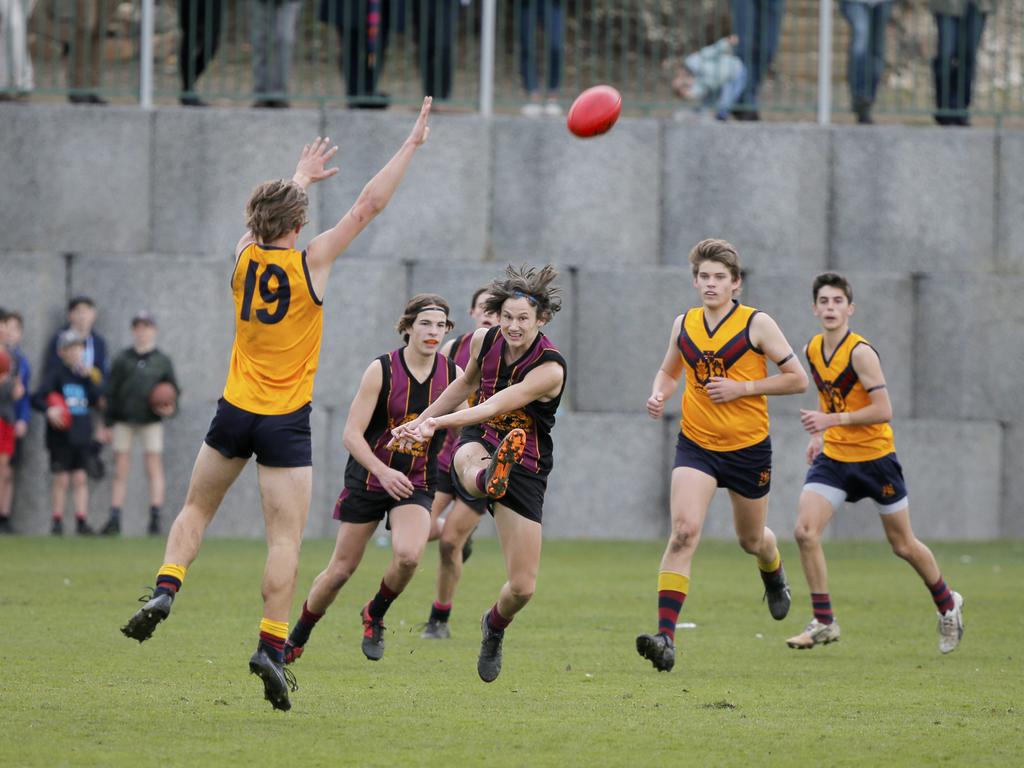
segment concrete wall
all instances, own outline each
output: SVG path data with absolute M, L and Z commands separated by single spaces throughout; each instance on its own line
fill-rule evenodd
M 1024 162 L 1024 134 L 1006 131 L 753 125 L 698 125 L 629 118 L 595 141 L 574 141 L 559 122 L 441 114 L 392 202 L 334 268 L 326 294 L 324 339 L 314 407 L 314 486 L 307 536 L 334 536 L 331 515 L 346 457 L 340 441 L 349 402 L 368 362 L 401 342 L 393 327 L 409 294 L 438 291 L 452 303 L 458 333 L 469 329 L 466 307 L 472 290 L 500 275 L 506 263 L 556 264 L 562 274 L 563 308 L 546 330 L 569 360 L 569 381 L 556 429 L 556 460 L 545 507 L 546 536 L 661 539 L 669 528 L 668 481 L 678 424 L 679 396 L 669 401 L 663 422 L 650 422 L 643 410 L 675 316 L 695 302 L 686 254 L 705 236 L 722 236 L 738 245 L 748 270 L 741 300 L 772 314 L 797 352 L 818 329 L 810 310 L 810 278 L 824 268 L 846 271 L 855 286 L 854 327 L 872 341 L 881 355 L 894 408 L 898 452 L 907 474 L 915 530 L 923 539 L 1024 536 L 1024 415 L 1015 396 L 1024 371 L 1024 317 L 1018 297 L 1024 288 L 1024 196 L 1017 182 Z M 181 502 L 195 457 L 223 386 L 233 328 L 228 280 L 233 245 L 244 230 L 243 201 L 260 179 L 290 176 L 301 143 L 326 134 L 339 143 L 340 175 L 311 190 L 310 234 L 334 224 L 407 134 L 413 114 L 298 110 L 278 112 L 0 105 L 0 177 L 21 182 L 0 186 L 0 304 L 26 314 L 25 346 L 37 364 L 71 293 L 91 294 L 101 307 L 97 328 L 115 351 L 129 343 L 129 318 L 141 307 L 154 312 L 184 388 L 180 415 L 167 423 L 168 517 Z M 791 536 L 806 466 L 798 410 L 817 403 L 812 393 L 771 400 L 775 464 L 768 522 L 781 536 Z M 39 418 L 26 441 L 13 520 L 20 531 L 43 534 L 48 526 L 48 476 Z M 260 536 L 262 528 L 255 468 L 248 468 L 229 494 L 210 534 Z M 873 504 L 863 502 L 838 512 L 828 535 L 839 539 L 882 536 Z M 124 517 L 127 535 L 143 534 L 147 493 L 138 452 Z M 733 537 L 727 493 L 719 492 L 706 519 L 705 536 Z M 90 519 L 101 524 L 109 501 L 109 481 L 94 484 Z

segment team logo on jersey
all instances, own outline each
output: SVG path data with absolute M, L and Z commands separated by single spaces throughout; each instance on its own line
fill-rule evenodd
M 824 389 L 823 393 L 827 402 L 827 412 L 834 413 L 844 412 L 846 410 L 845 399 L 839 388 L 834 385 L 834 382 L 826 381 L 824 384 Z
M 430 443 L 429 439 L 426 443 L 416 443 L 412 444 L 407 447 L 402 447 L 396 439 L 392 438 L 384 448 L 389 452 L 411 456 L 415 458 L 425 457 Z M 412 421 L 417 418 L 419 414 L 415 413 L 405 415 L 401 422 L 397 422 L 389 416 L 387 430 L 389 435 L 394 428 L 400 425 Z
M 881 487 L 881 494 L 883 498 L 889 498 L 895 495 L 896 493 L 894 486 L 891 484 L 886 484 Z
M 533 419 L 522 409 L 518 409 L 507 413 L 498 415 L 484 423 L 496 430 L 499 434 L 504 435 L 514 429 L 519 428 L 529 432 L 533 426 Z
M 715 352 L 709 351 L 704 351 L 695 366 L 695 377 L 698 385 L 702 390 L 712 377 L 726 377 L 725 363 L 722 359 L 716 356 Z
M 771 469 L 767 470 L 761 470 L 759 474 L 758 485 L 760 487 L 764 487 L 769 485 L 771 478 Z

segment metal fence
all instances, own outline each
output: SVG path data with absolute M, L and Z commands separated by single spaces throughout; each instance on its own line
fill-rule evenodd
M 961 25 L 941 36 L 927 0 L 901 0 L 880 4 L 887 16 L 858 65 L 848 60 L 858 3 L 820 3 L 814 0 L 123 0 L 0 0 L 0 98 L 11 99 L 176 103 L 378 107 L 417 103 L 426 91 L 451 109 L 517 111 L 540 115 L 561 113 L 577 92 L 598 82 L 620 88 L 628 113 L 688 115 L 699 103 L 678 98 L 678 75 L 688 56 L 734 33 L 738 36 L 735 53 L 745 64 L 746 83 L 734 111 L 754 110 L 771 119 L 853 120 L 856 106 L 848 75 L 859 71 L 870 84 L 878 48 L 885 47 L 872 113 L 877 119 L 909 121 L 965 115 L 964 99 L 970 90 L 970 114 L 975 119 L 994 121 L 1024 117 L 1024 0 L 1000 0 L 984 21 L 976 58 L 966 42 L 978 30 Z M 951 52 L 944 70 L 938 72 L 933 62 L 940 41 Z

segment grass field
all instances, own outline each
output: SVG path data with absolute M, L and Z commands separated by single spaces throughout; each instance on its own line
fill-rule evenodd
M 843 632 L 841 643 L 798 653 L 783 645 L 810 618 L 807 594 L 793 548 L 784 550 L 794 588 L 794 609 L 783 623 L 769 619 L 753 561 L 731 543 L 703 542 L 695 564 L 693 591 L 681 618 L 698 626 L 678 632 L 678 662 L 672 674 L 658 674 L 632 648 L 636 632 L 653 630 L 659 543 L 547 542 L 537 596 L 506 634 L 504 671 L 496 682 L 486 686 L 475 675 L 479 615 L 493 600 L 504 573 L 495 541 L 479 542 L 456 599 L 451 641 L 421 641 L 415 628 L 427 615 L 437 563 L 433 546 L 417 578 L 387 615 L 386 656 L 376 664 L 362 658 L 357 611 L 378 583 L 389 552 L 371 547 L 360 570 L 317 629 L 295 671 L 300 685 L 289 714 L 272 711 L 247 667 L 260 616 L 259 580 L 264 552 L 261 542 L 209 541 L 193 567 L 170 619 L 141 647 L 117 632 L 161 561 L 162 541 L 58 540 L 5 537 L 0 542 L 0 621 L 6 641 L 0 669 L 0 764 L 5 766 L 112 765 L 563 766 L 748 765 L 1018 765 L 1024 741 L 1024 542 L 944 544 L 933 547 L 949 584 L 965 595 L 966 639 L 953 655 L 938 654 L 933 606 L 917 576 L 882 544 L 835 543 L 829 546 L 833 601 Z M 330 551 L 330 542 L 314 541 L 304 547 L 296 607 Z

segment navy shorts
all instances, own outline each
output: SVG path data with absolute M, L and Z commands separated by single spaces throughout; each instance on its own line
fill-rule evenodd
M 881 507 L 897 511 L 906 506 L 907 492 L 901 465 L 894 452 L 875 460 L 858 462 L 840 462 L 820 453 L 815 459 L 806 476 L 805 487 L 818 492 L 833 502 L 833 506 L 837 507 L 844 501 L 856 502 L 870 497 Z M 813 486 L 825 486 L 820 491 Z
M 206 444 L 228 458 L 249 458 L 255 453 L 257 463 L 269 467 L 299 467 L 312 466 L 310 415 L 311 407 L 309 403 L 292 413 L 280 415 L 261 415 L 252 413 L 237 407 L 221 398 L 205 439 Z
M 526 519 L 542 523 L 543 505 L 547 482 L 547 475 L 541 475 L 525 470 L 518 464 L 513 465 L 510 473 L 508 486 L 505 494 L 499 499 L 479 498 L 471 495 L 464 487 L 455 471 L 453 460 L 451 479 L 457 497 L 480 514 L 489 510 L 493 516 L 495 503 L 507 507 Z M 482 440 L 472 437 L 459 442 L 459 446 L 469 442 L 481 443 L 489 452 L 495 451 L 494 447 Z
M 397 500 L 384 491 L 371 491 L 345 488 L 340 494 L 333 513 L 333 518 L 348 523 L 361 523 L 378 522 L 383 519 L 397 506 L 416 505 L 423 507 L 430 514 L 434 493 L 415 488 L 413 494 L 408 498 Z M 387 525 L 390 530 L 390 520 Z
M 707 474 L 716 479 L 718 487 L 723 487 L 749 499 L 757 499 L 769 494 L 771 481 L 772 448 L 770 436 L 753 446 L 729 451 L 713 451 L 703 448 L 680 432 L 677 441 L 674 468 L 689 467 Z
M 54 474 L 58 473 L 85 470 L 91 451 L 91 445 L 76 446 L 66 441 L 55 441 L 48 446 L 50 457 L 50 471 Z

